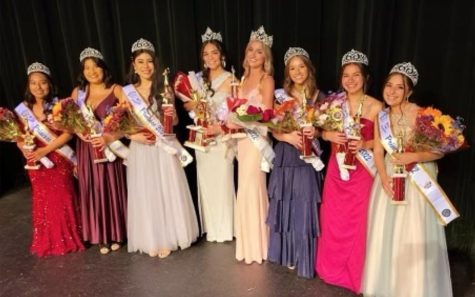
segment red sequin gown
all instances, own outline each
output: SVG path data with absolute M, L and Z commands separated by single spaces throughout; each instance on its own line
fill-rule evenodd
M 39 170 L 28 170 L 32 191 L 32 223 L 33 227 L 32 236 L 31 253 L 41 257 L 52 255 L 63 255 L 70 252 L 80 251 L 84 250 L 80 234 L 79 213 L 77 202 L 77 197 L 74 186 L 73 175 L 73 166 L 70 161 L 55 152 L 51 152 L 47 156 L 54 164 L 53 168 L 47 169 L 42 165 Z M 37 147 L 41 147 L 45 144 L 36 141 Z

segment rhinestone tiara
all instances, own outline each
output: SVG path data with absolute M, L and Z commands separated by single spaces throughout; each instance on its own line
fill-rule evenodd
M 80 55 L 79 59 L 81 63 L 84 59 L 93 57 L 96 58 L 103 60 L 104 60 L 104 58 L 100 51 L 90 47 L 86 47 L 80 54 Z
M 45 74 L 49 76 L 51 76 L 51 74 L 50 70 L 47 66 L 43 64 L 38 62 L 33 62 L 35 63 L 30 64 L 27 69 L 27 75 L 29 75 L 32 73 L 36 72 L 40 72 Z
M 361 52 L 360 52 L 353 49 L 352 50 L 348 52 L 342 57 L 341 66 L 343 66 L 350 63 L 359 63 L 368 66 L 368 59 L 366 55 Z
M 251 31 L 250 37 L 249 41 L 253 41 L 255 40 L 260 41 L 270 48 L 272 47 L 273 41 L 273 36 L 268 35 L 266 34 L 263 26 L 260 26 L 257 31 Z
M 152 43 L 149 41 L 142 38 L 140 38 L 140 39 L 133 43 L 131 50 L 132 53 L 139 50 L 149 50 L 147 51 L 155 52 L 155 49 Z
M 393 67 L 389 73 L 390 74 L 395 73 L 399 73 L 404 75 L 408 77 L 412 82 L 414 86 L 418 83 L 419 74 L 417 70 L 414 65 L 413 65 L 409 62 L 403 62 L 395 65 Z
M 222 37 L 220 33 L 221 32 L 213 32 L 208 26 L 204 34 L 202 36 L 201 34 L 202 43 L 206 42 L 207 41 L 214 40 L 218 40 L 216 41 L 222 42 Z
M 310 59 L 310 57 L 307 51 L 302 48 L 298 47 L 290 47 L 286 52 L 284 56 L 284 63 L 286 66 L 290 59 L 296 56 L 303 56 L 307 58 L 308 59 Z

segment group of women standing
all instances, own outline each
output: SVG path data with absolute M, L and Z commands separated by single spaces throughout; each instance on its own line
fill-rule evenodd
M 233 161 L 225 157 L 229 144 L 224 142 L 222 126 L 241 128 L 236 122 L 217 122 L 206 127 L 206 133 L 215 137 L 217 143 L 206 153 L 196 151 L 198 191 L 201 223 L 208 241 L 231 241 L 236 236 L 236 259 L 246 263 L 270 261 L 296 270 L 299 277 L 312 278 L 317 274 L 323 281 L 369 296 L 452 296 L 451 285 L 444 231 L 427 201 L 412 183 L 407 183 L 407 206 L 392 205 L 391 171 L 394 164 L 424 163 L 436 175 L 435 161 L 443 155 L 427 152 L 385 154 L 382 145 L 378 117 L 384 112 L 388 114 L 393 131 L 410 135 L 419 106 L 407 101 L 418 79 L 417 69 L 410 63 L 397 64 L 390 72 L 383 87 L 383 97 L 386 105 L 366 94 L 369 61 L 362 52 L 351 50 L 342 57 L 339 82 L 345 94 L 346 117 L 360 118 L 362 139 L 349 141 L 345 132 L 326 131 L 310 127 L 287 133 L 271 132 L 276 144 L 271 150 L 267 128 L 244 128 L 246 137 L 237 139 L 238 183 L 235 195 Z M 54 141 L 31 152 L 22 149 L 27 159 L 36 161 L 45 155 L 54 160 L 55 168 L 29 171 L 33 192 L 33 215 L 34 231 L 32 251 L 40 255 L 61 254 L 84 249 L 82 241 L 100 245 L 101 254 L 116 250 L 127 240 L 129 252 L 141 251 L 153 256 L 167 257 L 173 250 L 188 248 L 198 237 L 198 225 L 187 181 L 180 161 L 187 154 L 173 136 L 164 135 L 162 124 L 165 114 L 177 120 L 175 108 L 162 106 L 165 100 L 174 104 L 173 90 L 164 84 L 153 44 L 142 38 L 132 45 L 132 57 L 126 87 L 113 84 L 102 54 L 88 47 L 80 55 L 82 70 L 72 96 L 85 112 L 92 112 L 99 130 L 108 110 L 119 102 L 126 102 L 148 131 L 126 136 L 131 140 L 128 150 L 117 143 L 121 135 L 104 134 L 93 138 L 80 136 L 77 142 L 77 172 L 79 183 L 79 200 L 74 194 L 72 178 L 73 163 L 64 160 L 54 152 L 72 137 L 67 132 L 59 132 Z M 285 77 L 282 89 L 275 90 L 271 49 L 273 39 L 262 27 L 253 32 L 246 47 L 239 96 L 264 109 L 281 105 L 290 97 L 297 102 L 292 113 L 297 120 L 303 108 L 316 106 L 325 96 L 318 88 L 309 53 L 301 48 L 291 47 L 284 56 Z M 220 107 L 231 94 L 231 82 L 237 78 L 227 71 L 221 35 L 208 29 L 202 37 L 200 82 L 213 105 Z M 24 104 L 30 108 L 39 122 L 47 126 L 46 115 L 53 91 L 49 71 L 43 64 L 28 69 L 27 95 Z M 318 149 L 318 137 L 332 144 L 324 182 L 321 171 L 301 158 L 302 133 L 312 140 Z M 373 152 L 377 174 L 357 159 L 355 170 L 343 171 L 336 154 L 341 145 L 347 145 L 351 152 Z M 93 148 L 117 152 L 106 163 L 94 163 Z M 61 216 L 51 206 L 55 196 L 61 197 Z M 54 236 L 69 238 L 56 247 Z M 266 172 L 270 163 L 274 165 L 267 185 Z M 127 153 L 127 168 L 123 164 L 120 151 Z M 189 111 L 194 109 L 194 101 L 183 105 Z M 54 191 L 44 185 L 54 180 Z

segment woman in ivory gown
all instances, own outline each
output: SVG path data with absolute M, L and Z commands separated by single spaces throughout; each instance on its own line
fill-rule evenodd
M 208 27 L 206 31 L 202 36 L 202 42 L 200 54 L 202 61 L 202 71 L 196 75 L 201 88 L 208 97 L 210 110 L 213 114 L 211 116 L 214 123 L 208 126 L 206 134 L 215 138 L 216 144 L 209 145 L 207 153 L 195 149 L 197 173 L 198 197 L 199 201 L 202 229 L 206 236 L 207 241 L 216 242 L 232 241 L 234 233 L 233 224 L 234 220 L 233 213 L 236 196 L 234 185 L 234 171 L 233 156 L 227 156 L 227 145 L 223 143 L 222 132 L 217 113 L 226 103 L 226 98 L 231 95 L 231 83 L 233 75 L 224 69 L 226 65 L 225 54 L 221 34 L 214 32 Z M 185 108 L 191 112 L 197 106 L 195 101 L 184 103 Z M 219 178 L 220 182 L 216 182 Z
M 408 204 L 396 205 L 390 202 L 394 193 L 392 189 L 392 177 L 394 165 L 422 164 L 430 175 L 435 179 L 437 175 L 437 166 L 434 161 L 442 157 L 440 153 L 428 152 L 409 152 L 387 155 L 381 143 L 382 136 L 379 127 L 383 113 L 388 116 L 392 135 L 401 137 L 403 144 L 407 143 L 415 124 L 417 113 L 420 108 L 415 104 L 408 101 L 414 87 L 418 80 L 418 72 L 411 63 L 401 63 L 394 66 L 385 81 L 383 92 L 384 99 L 389 108 L 382 111 L 376 126 L 374 151 L 378 173 L 372 191 L 369 213 L 366 260 L 363 287 L 364 296 L 381 297 L 453 297 L 444 227 L 438 220 L 438 215 L 416 184 L 407 177 L 405 183 L 405 199 Z

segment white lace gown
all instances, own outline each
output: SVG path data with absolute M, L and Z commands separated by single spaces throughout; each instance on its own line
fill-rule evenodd
M 187 180 L 183 169 L 177 157 L 166 152 L 163 148 L 153 145 L 146 145 L 132 141 L 129 148 L 127 175 L 128 197 L 128 219 L 127 223 L 128 235 L 128 252 L 134 252 L 138 251 L 147 253 L 156 252 L 160 249 L 178 250 L 188 248 L 197 238 L 199 234 L 198 224 Z
M 208 152 L 195 151 L 196 155 L 198 195 L 199 200 L 201 221 L 203 230 L 206 234 L 207 241 L 212 241 L 221 242 L 233 240 L 234 231 L 233 226 L 234 206 L 236 197 L 234 183 L 234 167 L 232 158 L 226 157 L 226 145 L 221 141 L 222 137 L 218 137 L 216 145 L 210 146 Z M 215 108 L 222 105 L 230 94 L 220 91 L 216 91 L 212 98 L 211 96 L 212 103 Z M 224 72 L 212 81 L 212 89 L 217 90 L 231 74 L 228 72 Z

